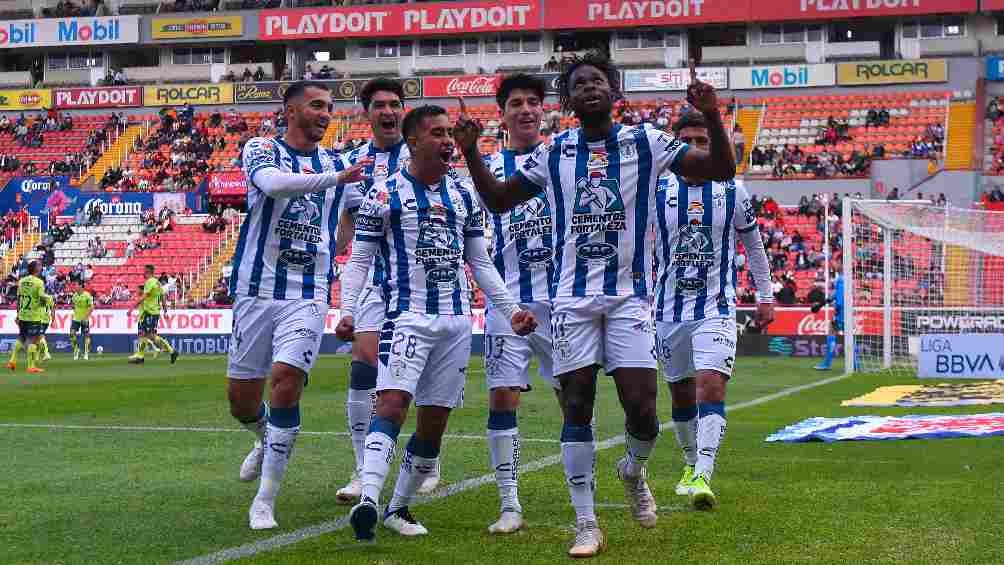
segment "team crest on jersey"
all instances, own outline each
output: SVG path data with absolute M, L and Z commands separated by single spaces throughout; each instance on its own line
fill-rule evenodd
M 283 239 L 290 239 L 312 244 L 317 244 L 322 242 L 321 222 L 322 216 L 321 210 L 324 203 L 324 193 L 311 193 L 290 200 L 275 227 L 275 235 Z
M 626 230 L 626 217 L 624 204 L 617 179 L 609 179 L 600 171 L 592 171 L 587 178 L 579 179 L 576 184 L 576 194 L 571 228 L 572 234 L 583 234 L 599 232 L 618 231 Z
M 673 261 L 674 266 L 681 267 L 691 267 L 706 268 L 712 266 L 714 262 L 714 243 L 712 235 L 712 228 L 698 223 L 691 223 L 680 228 L 677 246 Z
M 609 164 L 609 160 L 607 152 L 603 150 L 592 149 L 594 150 L 590 150 L 589 158 L 587 162 L 587 169 L 595 169 L 606 168 Z
M 688 206 L 687 213 L 689 215 L 704 215 L 704 207 L 702 202 L 698 201 L 691 201 Z
M 455 232 L 448 227 L 445 221 L 437 217 L 433 217 L 419 225 L 419 232 L 415 252 L 416 259 L 422 264 L 426 271 L 426 279 L 433 284 L 452 287 L 458 281 L 458 273 L 462 259 L 462 252 L 459 239 Z
M 372 179 L 378 180 L 385 179 L 389 174 L 389 170 L 387 165 L 383 163 L 375 165 L 372 172 Z

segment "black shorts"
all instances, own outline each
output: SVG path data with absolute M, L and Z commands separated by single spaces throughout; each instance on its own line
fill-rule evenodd
M 86 334 L 89 334 L 90 326 L 90 321 L 77 321 L 75 320 L 71 322 L 70 334 L 75 334 L 79 332 Z
M 44 334 L 44 329 L 47 324 L 43 324 L 42 322 L 24 321 L 18 321 L 19 329 L 19 336 L 22 341 L 35 337 L 40 336 Z
M 138 323 L 138 332 L 149 334 L 156 333 L 159 323 L 159 315 L 143 314 Z

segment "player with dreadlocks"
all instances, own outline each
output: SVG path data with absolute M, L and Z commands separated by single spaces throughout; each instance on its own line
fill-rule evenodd
M 616 468 L 635 519 L 644 527 L 655 527 L 657 506 L 647 484 L 645 466 L 658 437 L 656 355 L 650 304 L 653 249 L 647 234 L 654 217 L 657 180 L 667 171 L 691 177 L 725 181 L 735 176 L 735 163 L 713 88 L 694 79 L 688 90 L 688 101 L 706 117 L 710 142 L 708 151 L 688 147 L 665 132 L 616 124 L 612 116 L 613 105 L 621 96 L 618 69 L 603 55 L 591 54 L 571 59 L 557 82 L 562 107 L 575 113 L 582 125 L 558 135 L 552 144 L 539 146 L 506 181 L 498 181 L 481 159 L 476 145 L 482 126 L 462 114 L 454 132 L 481 198 L 493 213 L 507 211 L 539 194 L 547 201 L 554 215 L 553 274 L 550 292 L 554 373 L 560 385 L 564 420 L 561 436 L 562 462 L 576 517 L 576 539 L 568 554 L 578 557 L 596 556 L 605 544 L 595 516 L 593 468 L 595 445 L 591 423 L 599 367 L 613 377 L 625 415 L 626 451 Z

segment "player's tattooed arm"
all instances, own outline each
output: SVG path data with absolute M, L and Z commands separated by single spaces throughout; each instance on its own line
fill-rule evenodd
M 487 208 L 495 214 L 511 210 L 520 203 L 528 200 L 535 196 L 516 174 L 502 182 L 498 181 L 484 162 L 478 150 L 478 142 L 483 129 L 480 121 L 470 119 L 467 114 L 466 107 L 463 99 L 459 99 L 461 112 L 459 119 L 453 130 L 454 139 L 465 159 L 475 187 Z

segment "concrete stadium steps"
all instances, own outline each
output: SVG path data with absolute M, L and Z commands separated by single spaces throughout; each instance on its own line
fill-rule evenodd
M 740 108 L 737 113 L 736 123 L 741 127 L 745 138 L 745 153 L 744 157 L 737 167 L 737 174 L 741 174 L 746 171 L 749 163 L 749 153 L 756 144 L 757 137 L 759 130 L 760 119 L 763 112 L 760 108 Z
M 967 170 L 973 167 L 973 154 L 976 113 L 975 102 L 967 101 L 950 103 L 945 144 L 946 151 L 945 168 L 951 170 Z
M 81 177 L 82 182 L 92 176 L 96 182 L 100 180 L 108 169 L 114 166 L 119 166 L 133 146 L 135 139 L 142 135 L 143 127 L 140 125 L 129 125 L 120 137 L 119 136 L 94 164 Z
M 21 255 L 27 254 L 34 249 L 41 239 L 41 232 L 27 232 L 15 241 L 13 246 L 3 255 L 3 273 L 9 273 Z

